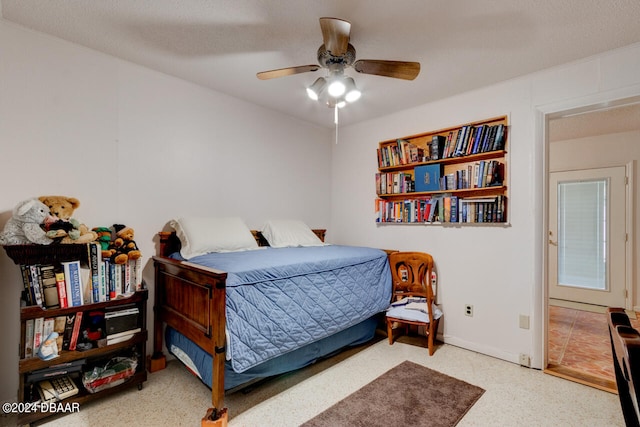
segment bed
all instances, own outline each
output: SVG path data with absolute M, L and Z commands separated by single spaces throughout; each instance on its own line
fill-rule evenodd
M 179 232 L 160 232 L 159 254 L 153 258 L 155 270 L 154 345 L 150 365 L 152 371 L 165 367 L 164 346 L 212 389 L 212 407 L 204 418 L 216 419 L 227 412 L 223 407 L 225 390 L 233 389 L 258 379 L 298 369 L 349 346 L 360 344 L 373 338 L 377 324 L 378 314 L 386 309 L 391 298 L 391 280 L 386 252 L 378 249 L 324 244 L 325 230 L 313 230 L 313 236 L 319 243 L 301 247 L 272 247 L 277 240 L 258 231 L 249 231 L 257 249 L 200 254 L 190 257 L 183 257 L 185 241 Z

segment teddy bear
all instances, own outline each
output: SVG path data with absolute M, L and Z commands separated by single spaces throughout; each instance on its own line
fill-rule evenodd
M 54 241 L 47 236 L 40 226 L 46 221 L 51 221 L 49 210 L 47 206 L 36 198 L 32 198 L 21 202 L 13 209 L 12 216 L 7 222 L 2 233 L 0 233 L 0 245 L 38 244 L 49 245 Z
M 134 237 L 134 230 L 130 227 L 120 224 L 114 224 L 113 227 L 116 237 L 109 248 L 115 251 L 111 256 L 111 260 L 116 264 L 125 264 L 129 260 L 135 260 L 141 257 L 141 253 L 133 239 Z
M 60 220 L 49 225 L 48 236 L 55 239 L 61 243 L 87 243 L 95 241 L 98 237 L 96 233 L 80 222 L 72 216 L 74 212 L 80 205 L 79 200 L 73 197 L 59 196 L 42 196 L 38 199 L 49 207 L 49 212 Z M 71 224 L 72 228 L 68 231 L 69 227 L 67 223 Z

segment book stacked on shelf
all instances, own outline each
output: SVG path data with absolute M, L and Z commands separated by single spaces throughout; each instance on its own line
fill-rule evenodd
M 483 124 L 476 126 L 467 125 L 452 131 L 446 136 L 444 144 L 442 158 L 446 158 L 464 156 L 493 151 L 504 150 L 504 145 L 506 128 L 504 124 L 499 124 L 491 126 Z
M 395 144 L 382 147 L 377 150 L 379 167 L 390 167 L 422 162 L 429 160 L 429 157 L 425 157 L 425 149 L 418 146 L 404 139 L 398 139 Z
M 505 222 L 505 197 L 501 195 L 486 197 L 466 197 L 462 198 L 451 194 L 442 194 L 433 196 L 397 201 L 380 199 L 376 199 L 376 222 L 417 223 L 500 223 Z
M 453 190 L 479 188 L 484 188 L 494 186 L 501 186 L 503 182 L 502 178 L 504 165 L 500 162 L 496 160 L 483 160 L 468 165 L 464 168 L 459 169 L 446 175 L 441 177 L 438 189 L 446 191 Z
M 37 305 L 46 309 L 74 307 L 88 304 L 108 301 L 122 295 L 128 295 L 142 288 L 142 265 L 140 259 L 129 260 L 124 264 L 114 264 L 108 259 L 102 259 L 100 245 L 96 242 L 87 244 L 87 255 L 81 259 L 50 264 L 20 265 L 24 289 L 22 298 L 27 305 Z
M 415 185 L 412 173 L 398 172 L 396 173 L 376 173 L 376 188 L 377 194 L 395 194 L 406 193 L 415 191 Z
M 63 337 L 65 332 L 66 320 L 66 316 L 57 316 L 55 317 L 39 318 L 27 320 L 25 324 L 25 331 L 24 350 L 25 358 L 33 357 L 39 354 L 42 346 L 48 339 L 55 340 L 56 349 L 55 356 L 63 349 Z M 51 345 L 54 343 L 47 343 Z
M 396 143 L 386 144 L 377 149 L 378 168 L 401 166 L 445 159 L 502 150 L 504 149 L 506 136 L 506 126 L 502 124 L 490 125 L 482 124 L 477 126 L 467 125 L 451 131 L 444 135 L 433 135 L 426 148 L 422 148 L 404 139 L 398 139 Z

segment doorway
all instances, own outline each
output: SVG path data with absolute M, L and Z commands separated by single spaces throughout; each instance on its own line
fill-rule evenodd
M 638 221 L 638 198 L 635 194 L 635 166 L 640 156 L 640 106 L 637 99 L 632 103 L 619 102 L 614 106 L 588 108 L 549 115 L 546 120 L 548 157 L 547 180 L 547 226 L 545 230 L 547 286 L 546 299 L 546 313 L 545 372 L 602 389 L 616 392 L 605 313 L 607 306 L 625 307 L 634 318 L 638 299 L 636 287 L 637 244 L 633 227 Z

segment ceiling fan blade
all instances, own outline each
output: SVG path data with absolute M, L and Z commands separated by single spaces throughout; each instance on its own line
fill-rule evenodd
M 353 67 L 357 72 L 361 73 L 411 80 L 415 79 L 418 75 L 420 71 L 420 63 L 416 62 L 395 61 L 381 60 L 357 60 L 353 65 Z
M 334 56 L 343 56 L 347 51 L 350 37 L 351 23 L 347 21 L 335 18 L 324 17 L 319 19 L 323 37 L 325 49 L 330 52 Z
M 256 74 L 259 79 L 264 80 L 281 77 L 293 75 L 308 72 L 312 72 L 317 71 L 321 67 L 318 65 L 306 65 L 302 66 L 290 67 L 285 68 L 272 70 L 268 71 L 259 72 Z

